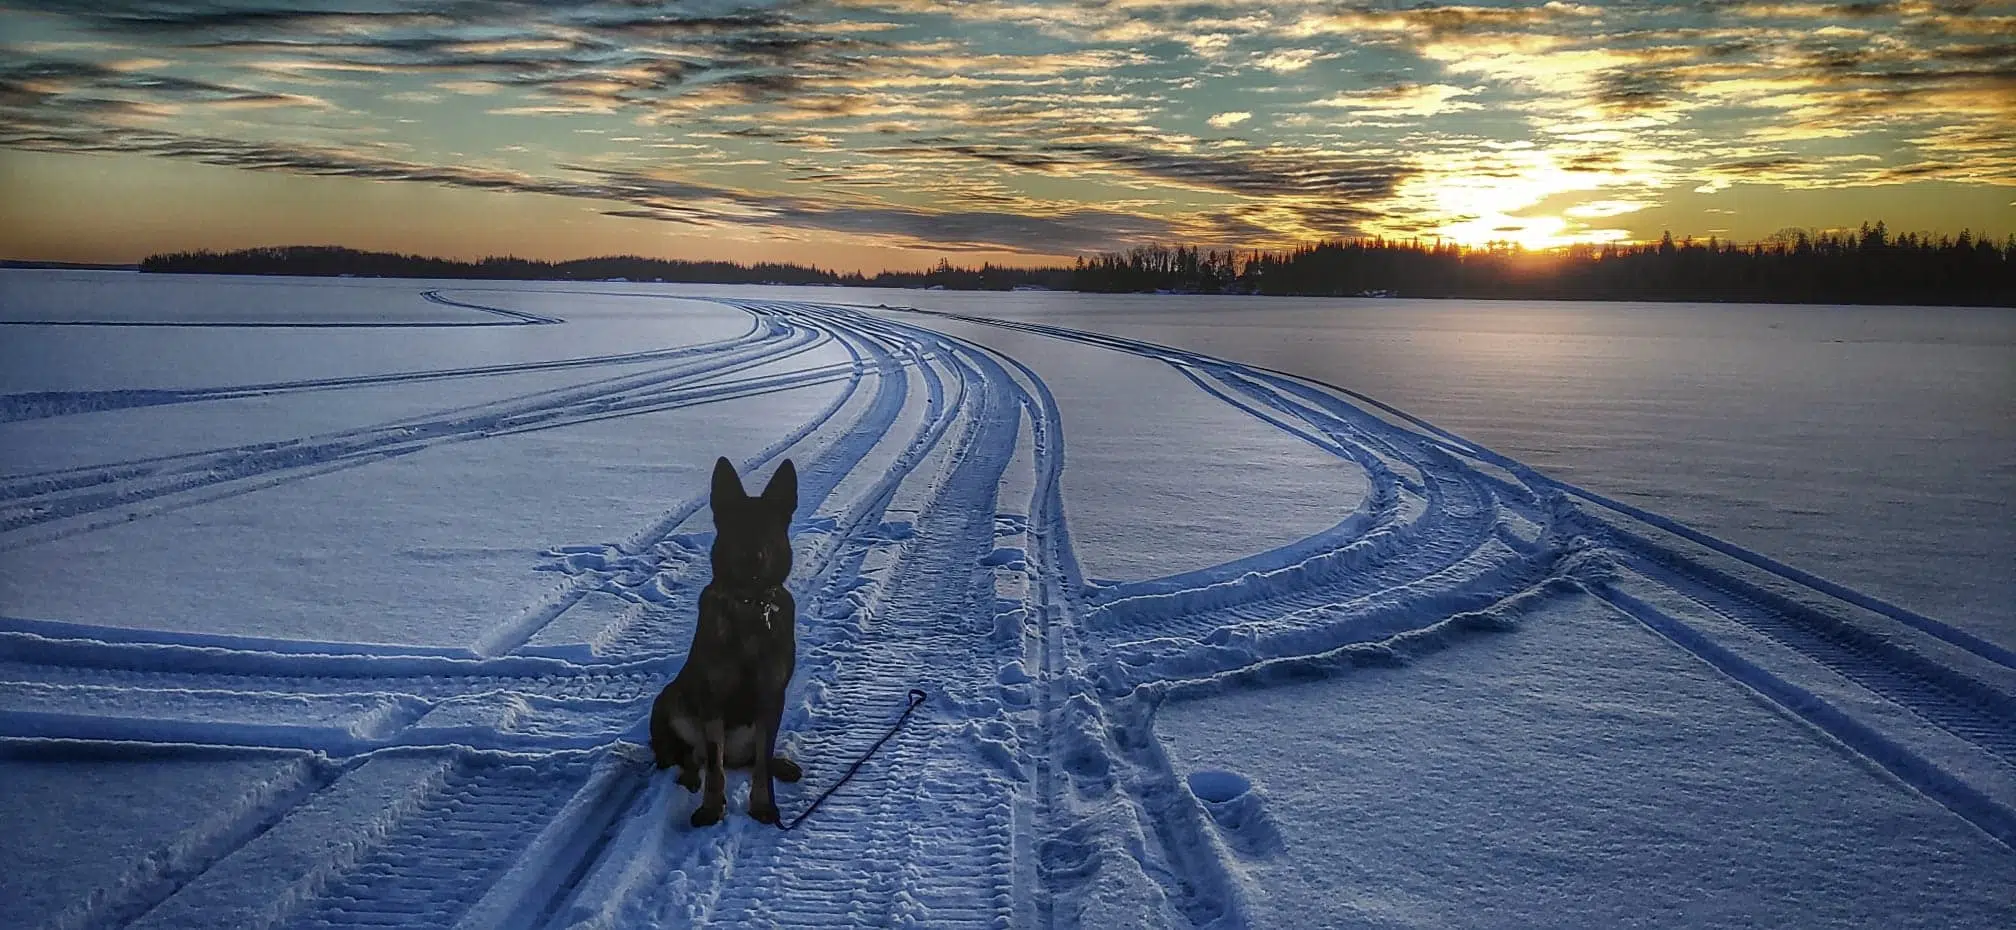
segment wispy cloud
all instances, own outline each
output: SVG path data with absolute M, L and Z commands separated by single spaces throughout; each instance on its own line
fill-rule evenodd
M 327 101 L 310 95 L 186 78 L 149 70 L 165 62 L 146 59 L 125 60 L 103 64 L 77 60 L 9 55 L 9 50 L 0 47 L 0 54 L 12 62 L 0 66 L 0 113 L 11 110 L 15 118 L 46 119 L 66 114 L 81 120 L 113 114 L 164 117 L 190 108 L 233 109 L 297 107 L 325 110 L 332 107 Z
M 549 195 L 607 202 L 607 215 L 712 227 L 751 223 L 860 235 L 896 245 L 958 251 L 1022 251 L 1038 254 L 1104 247 L 1115 241 L 1144 241 L 1172 234 L 1172 225 L 1131 214 L 1065 205 L 1048 215 L 1035 216 L 1001 212 L 937 210 L 858 198 L 811 197 L 757 192 L 644 173 L 578 165 L 560 165 L 559 177 L 538 176 L 512 170 L 417 163 L 362 149 L 252 143 L 151 131 L 95 131 L 47 127 L 43 128 L 0 128 L 0 145 L 33 150 L 140 154 L 250 170 L 438 185 L 477 190 Z
M 1482 103 L 1460 99 L 1480 93 L 1481 87 L 1464 88 L 1445 84 L 1418 85 L 1405 84 L 1367 90 L 1344 92 L 1312 102 L 1311 106 L 1349 110 L 1383 115 L 1425 117 L 1446 113 L 1482 109 Z
M 1550 236 L 1599 235 L 1671 198 L 1756 184 L 1812 190 L 1925 182 L 2016 186 L 2016 1 L 1898 0 L 1891 2 L 1495 2 L 1395 4 L 1329 0 L 536 0 L 26 0 L 0 11 L 0 26 L 25 38 L 0 52 L 0 145 L 48 151 L 117 151 L 257 170 L 577 197 L 617 215 L 689 225 L 755 224 L 793 236 L 1062 253 L 1166 234 L 1270 244 L 1351 232 L 1482 234 L 1517 228 L 1544 208 Z

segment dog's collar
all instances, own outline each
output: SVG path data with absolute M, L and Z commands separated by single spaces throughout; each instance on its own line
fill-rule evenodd
M 783 585 L 771 585 L 746 594 L 746 589 L 723 586 L 723 593 L 730 599 L 750 609 L 759 609 L 767 630 L 772 628 L 772 619 L 779 609 L 777 601 L 773 595 L 784 590 Z

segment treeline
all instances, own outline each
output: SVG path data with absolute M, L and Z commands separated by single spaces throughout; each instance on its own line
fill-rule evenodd
M 942 287 L 949 290 L 1010 290 L 1016 288 L 1037 288 L 1053 290 L 1071 290 L 1074 285 L 1073 269 L 1057 267 L 1017 268 L 984 264 L 978 268 L 965 268 L 952 265 L 945 259 L 932 269 L 921 272 L 882 271 L 871 277 L 853 275 L 839 280 L 840 284 L 879 287 L 912 288 Z
M 1340 296 L 1387 293 L 1408 297 L 1754 301 L 1758 302 L 2016 305 L 2016 235 L 2001 243 L 1964 232 L 1954 238 L 1909 234 L 1893 237 L 1881 222 L 1854 232 L 1786 231 L 1764 242 L 1739 245 L 1713 238 L 1628 245 L 1576 245 L 1562 250 L 1534 252 L 1507 245 L 1482 249 L 1374 238 L 1331 241 L 1284 252 L 1224 252 L 1148 246 L 1077 262 L 1072 289 L 1095 292 L 1241 293 L 1275 295 Z
M 1071 287 L 1070 268 L 1022 269 L 984 265 L 979 268 L 960 268 L 943 261 L 933 270 L 914 272 L 882 272 L 872 277 L 786 263 L 745 264 L 725 261 L 689 261 L 617 256 L 550 262 L 512 257 L 490 257 L 471 262 L 408 254 L 363 251 L 333 246 L 286 246 L 216 252 L 204 250 L 151 255 L 138 265 L 142 272 L 177 273 L 525 280 L 613 280 L 697 283 L 811 285 L 870 287 L 939 287 L 967 290 L 1006 290 L 1019 286 Z
M 845 273 L 792 264 L 670 260 L 623 256 L 549 262 L 508 257 L 471 262 L 324 246 L 260 248 L 229 252 L 196 251 L 150 256 L 139 265 L 143 272 L 560 280 L 605 280 L 995 290 L 1034 288 L 1108 293 L 1135 292 L 1325 296 L 1388 295 L 1407 297 L 1740 301 L 1822 303 L 1905 303 L 2016 306 L 2016 235 L 2000 243 L 1963 232 L 1957 236 L 1891 235 L 1881 222 L 1850 232 L 1788 231 L 1749 245 L 1664 237 L 1657 243 L 1578 245 L 1561 250 L 1529 251 L 1511 246 L 1476 248 L 1374 238 L 1328 241 L 1286 251 L 1214 250 L 1156 245 L 1080 259 L 1071 267 L 1013 268 L 990 265 L 966 269 L 942 260 L 933 269 L 913 272 Z
M 0 259 L 0 269 L 80 270 L 108 270 L 129 271 L 136 270 L 138 266 L 130 263 L 104 263 Z
M 503 279 L 508 280 L 604 280 L 613 278 L 711 283 L 839 284 L 841 276 L 815 267 L 764 263 L 750 265 L 719 261 L 679 261 L 626 256 L 588 258 L 557 263 L 513 257 L 488 257 L 473 262 L 418 255 L 365 251 L 333 246 L 284 246 L 217 252 L 205 250 L 150 255 L 139 264 L 142 272 L 166 273 Z

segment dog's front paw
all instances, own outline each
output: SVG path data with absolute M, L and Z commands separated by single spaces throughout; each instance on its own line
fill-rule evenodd
M 723 807 L 718 805 L 702 805 L 693 812 L 690 819 L 691 825 L 696 828 L 711 826 L 721 821 L 723 814 Z
M 701 782 L 698 772 L 683 767 L 676 779 L 677 783 L 688 791 L 697 794 L 701 789 Z
M 791 760 L 782 756 L 774 756 L 771 761 L 769 766 L 772 776 L 777 780 L 789 783 L 795 783 L 802 778 L 802 770 L 800 766 Z
M 759 804 L 753 801 L 749 805 L 748 812 L 752 819 L 765 824 L 778 824 L 780 817 L 779 810 L 773 801 Z

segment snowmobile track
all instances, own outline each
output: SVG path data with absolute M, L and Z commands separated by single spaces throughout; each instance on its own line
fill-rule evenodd
M 702 489 L 679 495 L 621 542 L 561 546 L 545 554 L 563 583 L 463 648 L 297 643 L 0 618 L 0 749 L 13 761 L 41 752 L 136 751 L 187 755 L 288 750 L 298 762 L 123 895 L 74 911 L 65 926 L 442 926 L 461 930 L 683 926 L 1101 927 L 1119 906 L 1153 926 L 1243 928 L 1252 922 L 1238 858 L 1274 854 L 1221 835 L 1157 739 L 1161 704 L 1418 661 L 1485 634 L 1515 636 L 1526 610 L 1555 598 L 1597 596 L 2000 840 L 2016 844 L 2016 801 L 1995 778 L 1904 745 L 1853 701 L 1821 701 L 1711 624 L 1722 623 L 1810 662 L 2010 770 L 2016 770 L 2016 706 L 1995 654 L 1906 611 L 1840 592 L 1724 542 L 1708 546 L 1814 598 L 1789 599 L 1642 534 L 1603 500 L 1347 389 L 1169 347 L 1048 325 L 885 307 L 708 297 L 751 316 L 747 332 L 722 342 L 517 366 L 434 370 L 149 394 L 4 399 L 0 411 L 16 419 L 134 406 L 574 368 L 647 366 L 557 389 L 284 442 L 0 477 L 0 551 L 152 508 L 187 507 L 332 468 L 370 466 L 425 447 L 843 381 L 834 400 L 738 464 L 747 473 L 790 455 L 800 468 L 802 506 L 794 526 L 799 657 L 778 746 L 805 766 L 805 780 L 777 788 L 789 819 L 883 734 L 913 685 L 932 694 L 902 731 L 798 829 L 785 833 L 746 818 L 747 778 L 730 775 L 728 819 L 703 831 L 686 826 L 694 798 L 652 767 L 642 745 L 649 700 L 684 660 L 711 532 Z M 934 318 L 998 328 L 1169 364 L 1205 403 L 1221 403 L 1365 476 L 1365 496 L 1328 530 L 1203 569 L 1123 582 L 1087 582 L 1073 550 L 1063 483 L 1069 449 L 1058 398 L 1025 361 L 929 327 Z M 834 345 L 848 361 L 779 370 L 794 357 Z M 1982 667 L 1948 667 L 1928 642 L 1980 655 Z M 1896 620 L 1878 635 L 1830 597 Z M 577 291 L 650 302 L 659 294 Z

